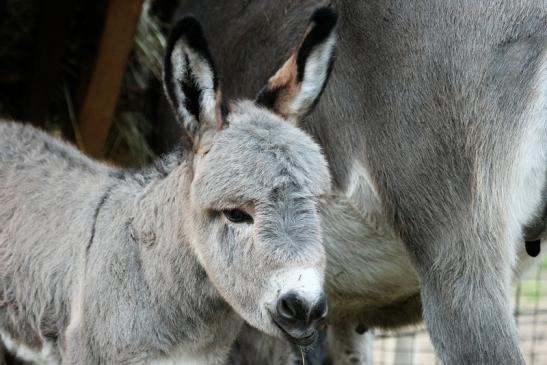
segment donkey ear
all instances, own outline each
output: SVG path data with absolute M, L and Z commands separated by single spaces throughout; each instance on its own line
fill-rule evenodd
M 164 61 L 163 82 L 165 92 L 177 119 L 193 142 L 196 143 L 206 130 L 214 128 L 220 129 L 223 125 L 223 119 L 220 112 L 221 102 L 221 94 L 218 87 L 218 81 L 215 71 L 215 67 L 199 22 L 194 17 L 185 17 L 178 21 L 174 27 L 169 38 Z
M 336 39 L 335 34 L 335 27 L 337 20 L 337 14 L 330 8 L 318 8 L 313 14 L 303 40 L 298 48 L 261 90 L 257 96 L 256 103 L 271 109 L 286 118 L 296 122 L 300 120 L 312 110 L 321 96 L 330 74 L 334 59 Z

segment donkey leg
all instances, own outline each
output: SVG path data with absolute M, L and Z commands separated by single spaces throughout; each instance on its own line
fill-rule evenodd
M 525 364 L 519 349 L 517 332 L 509 301 L 511 268 L 512 259 L 510 250 L 502 250 L 503 244 L 497 245 L 486 231 L 468 238 L 455 238 L 442 245 L 438 242 L 413 248 L 421 281 L 421 293 L 424 310 L 424 316 L 433 344 L 445 365 L 483 364 Z M 460 237 L 465 236 L 465 228 L 459 232 Z
M 370 331 L 361 332 L 356 330 L 357 326 L 355 323 L 340 323 L 330 326 L 327 339 L 328 344 L 329 358 L 333 365 L 371 365 L 373 362 L 372 357 L 372 345 L 374 337 Z

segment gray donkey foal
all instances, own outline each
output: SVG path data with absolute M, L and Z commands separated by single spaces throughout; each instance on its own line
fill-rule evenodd
M 313 109 L 327 80 L 333 58 L 335 17 L 328 11 L 318 12 L 312 19 L 306 37 L 285 68 L 286 76 L 293 81 L 290 89 L 279 88 L 286 104 L 285 119 L 246 100 L 223 105 L 213 64 L 199 25 L 192 17 L 179 21 L 170 39 L 164 68 L 164 84 L 169 101 L 186 133 L 182 150 L 173 152 L 144 171 L 120 170 L 88 159 L 72 147 L 30 127 L 11 122 L 0 122 L 0 334 L 6 347 L 24 359 L 50 364 L 221 364 L 243 321 L 269 334 L 284 337 L 305 347 L 316 338 L 315 323 L 326 315 L 326 302 L 322 287 L 325 262 L 316 199 L 330 189 L 329 169 L 316 142 L 291 124 Z

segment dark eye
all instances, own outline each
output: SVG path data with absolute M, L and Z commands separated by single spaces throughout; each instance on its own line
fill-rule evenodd
M 249 224 L 253 223 L 253 218 L 248 214 L 242 210 L 238 209 L 232 209 L 228 210 L 223 210 L 222 212 L 228 220 L 234 223 L 249 223 Z

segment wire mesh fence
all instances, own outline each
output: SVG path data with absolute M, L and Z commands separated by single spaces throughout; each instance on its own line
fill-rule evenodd
M 527 364 L 532 365 L 547 365 L 547 256 L 542 263 L 526 274 L 515 289 L 514 294 L 514 312 L 519 332 L 521 348 Z M 416 328 L 406 329 L 396 333 L 376 332 L 373 347 L 375 365 L 434 365 L 441 364 L 435 353 L 425 327 L 421 326 Z

